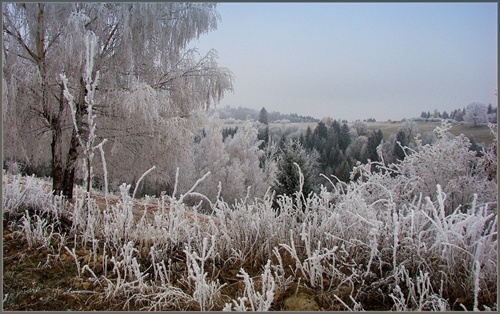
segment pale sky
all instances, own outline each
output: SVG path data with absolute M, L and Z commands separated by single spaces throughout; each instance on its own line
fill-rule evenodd
M 423 111 L 451 111 L 477 101 L 497 106 L 496 88 L 498 84 L 498 3 L 220 3 L 216 10 L 222 15 L 217 30 L 204 35 L 192 43 L 202 54 L 213 48 L 219 52 L 219 65 L 230 69 L 235 75 L 234 92 L 227 94 L 218 106 L 244 107 L 304 115 L 320 118 L 327 116 L 349 120 L 374 118 L 380 121 L 417 117 Z

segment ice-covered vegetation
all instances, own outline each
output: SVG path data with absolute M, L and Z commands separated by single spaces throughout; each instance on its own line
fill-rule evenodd
M 31 299 L 44 310 L 55 308 L 58 295 L 76 301 L 78 295 L 92 295 L 83 304 L 88 308 L 167 310 L 250 310 L 259 311 L 289 309 L 363 310 L 485 310 L 497 308 L 497 141 L 481 150 L 464 136 L 451 136 L 447 123 L 436 129 L 432 141 L 421 140 L 411 122 L 385 143 L 381 132 L 369 132 L 364 122 L 350 126 L 326 119 L 304 134 L 290 126 L 276 138 L 264 110 L 256 125 L 249 123 L 236 130 L 224 129 L 220 121 L 207 118 L 200 109 L 207 109 L 232 88 L 232 72 L 219 66 L 214 49 L 202 57 L 187 43 L 216 27 L 219 17 L 214 4 L 171 3 L 123 4 L 75 3 L 70 4 L 3 4 L 4 56 L 3 81 L 7 94 L 3 99 L 5 153 L 2 191 L 5 275 L 3 305 L 16 310 Z M 15 276 L 20 264 L 30 268 L 30 273 L 43 273 L 38 282 L 15 286 L 27 276 Z M 55 276 L 49 297 L 35 295 L 50 274 Z M 27 174 L 22 164 L 32 167 L 31 172 L 51 176 L 52 183 Z M 292 298 L 307 296 L 307 308 L 292 307 Z M 156 196 L 143 196 L 139 189 L 154 185 Z
M 471 154 L 465 137 L 450 137 L 445 126 L 436 129 L 438 140 L 434 145 L 420 145 L 403 160 L 390 166 L 379 163 L 359 164 L 350 175 L 358 178 L 348 183 L 331 183 L 334 189 L 330 191 L 325 188 L 305 196 L 300 189 L 295 195 L 281 195 L 277 200 L 279 212 L 273 208 L 274 196 L 270 190 L 262 197 L 229 204 L 220 197 L 210 204 L 211 214 L 200 214 L 197 206 L 187 206 L 183 201 L 186 194 L 136 200 L 131 198 L 130 185 L 122 184 L 120 196 L 108 196 L 108 201 L 89 196 L 83 188 L 78 188 L 73 203 L 52 195 L 45 181 L 32 177 L 3 173 L 3 218 L 18 237 L 24 237 L 31 248 L 45 247 L 50 250 L 45 267 L 61 262 L 62 254 L 72 258 L 79 279 L 89 281 L 93 287 L 102 287 L 98 297 L 104 300 L 122 299 L 123 308 L 195 310 L 277 310 L 283 308 L 287 297 L 303 290 L 314 291 L 316 303 L 329 310 L 447 310 L 464 308 L 484 310 L 497 308 L 497 252 L 496 145 L 492 145 L 481 157 Z M 195 189 L 189 193 L 199 194 Z
M 89 138 L 95 136 L 95 145 L 107 138 L 108 143 L 100 148 L 105 150 L 109 183 L 117 190 L 122 181 L 136 181 L 143 172 L 155 165 L 158 170 L 149 176 L 159 185 L 173 185 L 175 170 L 179 165 L 176 161 L 185 159 L 189 154 L 188 144 L 194 128 L 199 125 L 197 113 L 214 105 L 232 88 L 233 76 L 229 69 L 219 66 L 217 53 L 214 49 L 203 55 L 189 44 L 203 34 L 215 29 L 220 18 L 215 3 L 171 3 L 30 3 L 2 3 L 3 45 L 4 65 L 2 75 L 6 93 L 2 99 L 5 146 L 4 157 L 11 161 L 23 162 L 35 172 L 52 175 L 54 194 L 61 194 L 71 198 L 74 183 L 83 181 L 87 174 L 81 175 L 84 166 L 83 150 L 88 151 Z M 98 163 L 91 170 L 101 178 L 105 175 Z

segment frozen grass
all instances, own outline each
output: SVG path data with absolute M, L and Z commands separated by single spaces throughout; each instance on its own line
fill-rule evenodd
M 435 184 L 431 194 L 430 188 L 433 178 L 418 168 L 429 165 L 428 153 L 438 158 L 439 147 L 453 148 L 457 160 L 465 165 L 469 159 L 480 165 L 482 161 L 460 149 L 468 143 L 462 138 L 451 140 L 443 135 L 437 147 L 421 147 L 401 163 L 388 167 L 382 164 L 359 165 L 353 172 L 357 179 L 346 185 L 336 185 L 331 193 L 323 186 L 317 194 L 304 195 L 299 191 L 295 197 L 278 196 L 279 214 L 272 208 L 274 195 L 269 191 L 262 199 L 242 200 L 231 206 L 220 198 L 210 204 L 212 215 L 198 213 L 199 206 L 186 207 L 182 194 L 179 199 L 165 195 L 160 198 L 148 198 L 142 213 L 137 214 L 137 201 L 130 196 L 130 185 L 121 185 L 119 200 L 99 204 L 80 188 L 72 204 L 49 194 L 45 183 L 39 179 L 3 173 L 3 216 L 9 227 L 24 237 L 31 248 L 49 247 L 53 254 L 68 255 L 76 268 L 77 277 L 100 287 L 100 301 L 122 300 L 122 309 L 175 310 L 278 310 L 283 308 L 283 300 L 296 289 L 310 289 L 317 294 L 316 300 L 327 310 L 450 310 L 464 307 L 469 310 L 497 309 L 497 199 L 488 194 L 497 183 L 478 170 L 449 172 L 449 181 L 462 182 L 467 175 L 474 179 L 473 190 L 459 191 L 459 184 Z M 193 194 L 200 181 L 184 195 Z M 236 269 L 238 274 L 228 279 L 228 273 Z M 83 249 L 87 251 L 84 257 L 77 252 Z M 47 257 L 47 264 L 58 262 Z M 373 165 L 378 166 L 379 171 L 373 172 Z M 457 199 L 465 200 L 455 207 Z
M 239 311 L 248 311 L 248 310 L 261 312 L 269 310 L 273 301 L 274 297 L 275 281 L 270 268 L 271 264 L 269 259 L 264 268 L 264 272 L 262 273 L 260 283 L 261 287 L 261 291 L 257 291 L 253 280 L 244 269 L 241 269 L 238 277 L 243 279 L 245 287 L 244 292 L 245 296 L 243 298 L 239 298 L 238 302 L 231 300 L 234 304 L 234 310 Z M 250 307 L 244 307 L 242 301 L 248 301 Z M 230 304 L 226 304 L 224 310 L 231 310 Z

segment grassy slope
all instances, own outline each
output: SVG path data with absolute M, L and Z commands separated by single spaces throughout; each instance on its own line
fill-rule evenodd
M 450 130 L 451 133 L 458 136 L 458 135 L 463 134 L 468 137 L 474 137 L 477 142 L 480 143 L 491 144 L 493 140 L 493 136 L 490 132 L 490 130 L 487 125 L 484 125 L 476 128 L 472 128 L 464 124 L 457 124 L 452 126 Z M 372 123 L 368 123 L 369 130 L 376 130 L 381 129 L 384 135 L 384 140 L 387 140 L 391 134 L 396 134 L 403 124 L 400 122 L 376 122 Z M 424 134 L 430 132 L 431 132 L 441 124 L 437 122 L 417 122 L 416 125 L 420 134 Z

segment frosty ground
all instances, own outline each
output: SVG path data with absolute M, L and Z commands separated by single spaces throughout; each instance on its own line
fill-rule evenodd
M 358 179 L 346 184 L 331 183 L 335 188 L 329 192 L 324 186 L 318 193 L 278 196 L 279 212 L 272 207 L 276 196 L 269 192 L 262 199 L 242 200 L 232 206 L 220 199 L 210 204 L 211 212 L 202 215 L 196 206 L 187 206 L 183 200 L 188 194 L 196 193 L 196 185 L 185 194 L 137 200 L 131 197 L 130 185 L 122 184 L 120 196 L 102 195 L 95 191 L 88 194 L 80 187 L 71 201 L 51 195 L 49 183 L 37 178 L 10 174 L 3 172 L 4 277 L 4 310 L 243 310 L 285 310 L 295 306 L 308 310 L 495 310 L 497 306 L 497 227 L 496 180 L 490 177 L 496 170 L 496 145 L 479 158 L 469 151 L 467 137 L 447 137 L 447 127 L 436 130 L 439 140 L 433 145 L 420 146 L 402 162 L 389 166 L 379 163 L 360 164 L 352 171 L 359 174 Z M 451 208 L 451 198 L 468 200 L 469 192 L 472 201 Z

